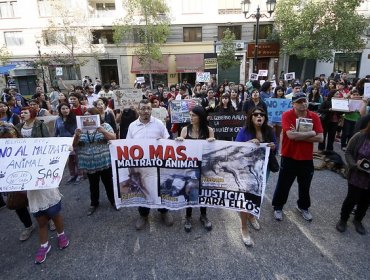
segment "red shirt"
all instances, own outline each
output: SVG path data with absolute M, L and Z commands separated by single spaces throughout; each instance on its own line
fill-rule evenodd
M 291 158 L 295 160 L 313 160 L 313 143 L 305 141 L 298 141 L 292 140 L 287 137 L 286 132 L 291 129 L 292 126 L 296 127 L 296 120 L 297 116 L 293 108 L 291 110 L 284 112 L 282 116 L 282 127 L 283 131 L 282 148 L 281 153 L 282 151 L 282 156 Z M 313 130 L 317 133 L 323 133 L 323 129 L 319 118 L 317 114 L 307 110 L 306 118 L 312 119 L 313 125 Z
M 76 108 L 75 109 L 72 105 L 71 108 L 71 112 L 72 112 L 77 116 L 83 116 L 86 111 L 88 111 L 85 109 L 87 108 L 81 105 L 80 105 Z

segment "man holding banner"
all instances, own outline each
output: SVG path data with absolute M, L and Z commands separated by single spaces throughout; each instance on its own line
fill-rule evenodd
M 158 139 L 165 139 L 169 138 L 169 134 L 166 128 L 161 121 L 151 116 L 152 110 L 151 104 L 148 99 L 144 99 L 140 101 L 138 110 L 139 114 L 139 118 L 137 120 L 130 124 L 127 135 L 126 139 L 153 139 L 154 141 Z M 148 222 L 148 216 L 150 212 L 150 208 L 143 207 L 139 207 L 138 209 L 140 216 L 135 225 L 137 230 L 142 230 Z M 150 195 L 149 189 L 152 184 L 151 177 L 147 175 L 150 174 L 150 168 L 141 168 L 140 171 L 144 190 L 142 191 L 147 194 L 148 194 L 147 199 L 149 199 Z M 168 209 L 158 209 L 159 213 L 160 211 L 164 222 L 168 226 L 173 226 L 173 219 L 172 215 L 168 211 Z M 123 182 L 120 182 L 120 186 Z

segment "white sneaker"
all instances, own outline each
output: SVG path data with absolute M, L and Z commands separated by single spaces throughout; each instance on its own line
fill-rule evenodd
M 297 209 L 301 214 L 304 219 L 310 222 L 311 222 L 313 218 L 311 214 L 308 210 L 308 209 L 306 210 L 302 209 L 297 206 Z
M 34 230 L 35 229 L 33 225 L 32 225 L 29 227 L 24 229 L 21 233 L 19 239 L 21 241 L 25 241 L 30 238 L 31 235 Z
M 282 221 L 283 219 L 283 211 L 281 210 L 274 210 L 274 218 L 278 221 Z

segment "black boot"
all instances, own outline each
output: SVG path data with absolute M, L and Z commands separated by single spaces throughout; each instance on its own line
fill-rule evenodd
M 340 232 L 345 232 L 347 227 L 347 221 L 345 221 L 341 219 L 340 219 L 336 225 L 336 229 Z

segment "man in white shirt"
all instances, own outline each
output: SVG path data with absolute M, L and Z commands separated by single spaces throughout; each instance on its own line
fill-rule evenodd
M 98 97 L 98 95 L 94 93 L 94 87 L 90 85 L 85 87 L 86 95 L 88 102 L 88 106 L 89 108 L 94 107 L 94 102 L 97 101 Z
M 139 118 L 137 120 L 130 124 L 127 135 L 126 139 L 151 139 L 155 140 L 160 139 L 165 139 L 169 138 L 169 134 L 166 128 L 161 121 L 151 116 L 152 110 L 151 104 L 148 99 L 144 99 L 140 101 L 138 110 L 139 114 Z M 150 173 L 149 168 L 140 168 L 141 178 L 145 192 L 148 194 L 147 199 L 155 199 L 150 196 L 150 189 L 153 182 L 152 178 L 144 174 L 148 172 Z M 150 208 L 142 207 L 138 208 L 140 216 L 135 225 L 136 229 L 139 230 L 143 229 L 148 222 L 148 216 L 150 212 Z M 173 219 L 172 215 L 168 211 L 168 209 L 158 209 L 162 216 L 162 219 L 167 226 L 173 226 Z M 134 170 L 137 171 L 137 168 Z

